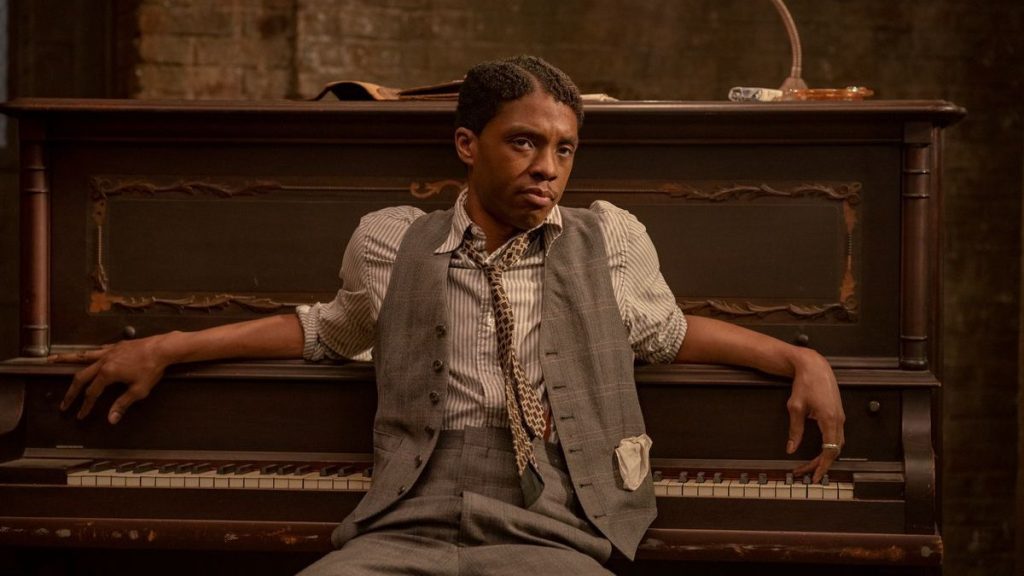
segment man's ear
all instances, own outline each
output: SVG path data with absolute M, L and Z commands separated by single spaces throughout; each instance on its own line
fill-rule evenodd
M 477 135 L 472 131 L 465 127 L 458 127 L 455 132 L 455 147 L 458 155 L 461 161 L 468 166 L 473 166 L 476 152 Z

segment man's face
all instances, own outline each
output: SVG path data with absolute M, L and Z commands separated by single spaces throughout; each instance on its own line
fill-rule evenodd
M 530 229 L 542 223 L 561 198 L 572 169 L 574 156 L 578 143 L 578 123 L 572 109 L 541 90 L 537 90 L 519 99 L 504 103 L 479 135 L 463 127 L 456 130 L 456 147 L 460 157 L 469 167 L 469 188 L 466 209 L 470 217 L 486 233 L 488 250 L 493 250 L 520 231 Z

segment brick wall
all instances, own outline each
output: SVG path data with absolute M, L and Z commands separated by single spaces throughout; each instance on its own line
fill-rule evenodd
M 208 98 L 249 99 L 283 98 L 293 95 L 294 78 L 295 0 L 238 0 L 210 1 L 184 0 L 142 0 L 138 8 L 137 17 L 138 36 L 137 40 L 138 62 L 135 72 L 137 84 L 136 98 Z
M 789 57 L 784 30 L 768 1 L 734 0 L 506 0 L 137 0 L 135 97 L 272 98 L 313 96 L 327 80 L 360 79 L 395 86 L 413 86 L 458 78 L 469 65 L 484 59 L 518 53 L 537 53 L 565 69 L 587 92 L 605 92 L 624 99 L 722 99 L 731 85 L 777 86 L 788 72 Z M 1018 0 L 901 2 L 889 0 L 788 0 L 804 43 L 804 76 L 812 87 L 866 85 L 885 98 L 947 99 L 969 108 L 969 118 L 947 133 L 945 182 L 944 277 L 945 286 L 944 495 L 946 575 L 1014 574 L 1014 485 L 1018 463 L 1016 457 L 1021 240 L 1022 108 L 1020 101 L 1024 52 L 1024 8 Z

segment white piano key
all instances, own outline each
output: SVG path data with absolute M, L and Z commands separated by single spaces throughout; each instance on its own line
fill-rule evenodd
M 792 499 L 792 485 L 788 485 L 781 481 L 777 481 L 775 489 L 775 499 Z
M 720 483 L 716 484 L 712 484 L 713 488 L 713 496 L 717 498 L 725 498 L 729 497 L 730 493 L 731 480 L 724 480 Z
M 257 470 L 251 470 L 241 475 L 235 474 L 234 479 L 241 482 L 240 487 L 246 489 L 257 489 L 259 486 L 259 474 Z
M 796 483 L 792 485 L 791 498 L 794 499 L 808 499 L 808 485 L 800 483 Z
M 759 496 L 762 499 L 776 499 L 776 481 L 769 481 L 764 484 L 759 484 L 760 491 Z
M 852 483 L 842 482 L 838 483 L 839 495 L 839 500 L 854 500 L 854 486 Z
M 112 478 L 112 486 L 123 487 L 141 487 L 141 481 L 137 474 L 130 472 L 121 472 Z
M 308 474 L 302 475 L 301 479 L 302 481 L 302 490 L 319 490 L 319 481 L 321 478 L 318 471 L 313 471 Z
M 216 471 L 211 469 L 192 476 L 198 480 L 198 488 L 215 488 L 215 481 L 217 477 Z
M 819 484 L 811 484 L 807 486 L 807 498 L 811 500 L 820 500 L 824 498 L 824 493 L 823 486 Z
M 827 500 L 839 500 L 839 489 L 838 484 L 834 482 L 831 482 L 827 485 L 823 485 L 822 488 L 823 492 L 822 499 Z
M 653 482 L 653 487 L 655 496 L 668 496 L 668 488 L 669 480 L 665 479 L 661 479 Z
M 740 483 L 738 480 L 728 480 L 729 485 L 729 491 L 728 493 L 730 498 L 743 498 L 745 490 L 745 485 Z
M 683 483 L 676 479 L 672 479 L 667 481 L 666 488 L 666 496 L 673 497 L 681 497 L 683 494 Z
M 348 482 L 348 490 L 353 491 L 361 491 L 368 490 L 370 486 L 370 478 L 364 475 L 364 471 L 359 471 L 345 477 Z
M 683 486 L 683 497 L 697 497 L 698 493 L 698 485 L 694 479 L 689 479 Z
M 700 497 L 705 497 L 705 498 L 714 496 L 714 486 L 709 480 L 705 480 L 705 482 L 697 484 L 697 496 Z

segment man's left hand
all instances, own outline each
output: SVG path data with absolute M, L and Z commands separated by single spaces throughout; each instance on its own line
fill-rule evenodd
M 811 419 L 816 421 L 821 433 L 822 443 L 821 453 L 811 461 L 794 469 L 794 474 L 805 474 L 813 471 L 813 481 L 818 482 L 838 457 L 845 443 L 844 430 L 845 416 L 836 379 L 827 361 L 819 354 L 811 350 L 807 350 L 799 356 L 800 360 L 796 363 L 791 395 L 787 403 L 790 421 L 789 436 L 785 451 L 790 454 L 794 453 L 802 440 L 806 419 Z

